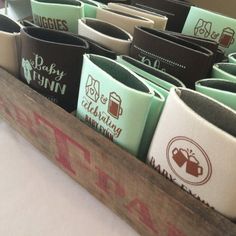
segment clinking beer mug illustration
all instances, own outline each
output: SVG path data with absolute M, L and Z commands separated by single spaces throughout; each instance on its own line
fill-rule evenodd
M 180 168 L 186 163 L 186 173 L 187 173 L 193 176 L 197 177 L 201 175 L 203 175 L 203 168 L 204 167 L 200 166 L 199 162 L 192 151 L 187 149 L 187 150 L 180 148 L 181 149 L 175 148 L 174 148 L 172 152 L 172 157 L 173 159 Z
M 219 45 L 225 48 L 229 48 L 230 45 L 234 43 L 235 39 L 234 40 L 235 32 L 235 31 L 229 27 L 225 28 L 224 28 L 221 34 L 219 41 Z
M 121 106 L 122 101 L 119 95 L 114 92 L 111 92 L 109 96 L 108 113 L 112 116 L 117 119 L 119 119 L 120 115 L 122 115 L 123 111 L 123 110 Z
M 174 161 L 175 161 L 178 166 L 181 167 L 185 164 L 188 159 L 188 155 L 187 151 L 181 148 L 180 149 L 176 148 L 174 148 L 172 152 Z

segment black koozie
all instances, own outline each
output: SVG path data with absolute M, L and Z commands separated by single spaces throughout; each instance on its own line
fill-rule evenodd
M 172 31 L 178 32 L 182 32 L 183 27 L 189 12 L 192 5 L 191 3 L 187 1 L 171 0 L 131 0 L 131 4 L 141 8 L 145 10 L 153 11 L 154 12 L 167 16 L 168 18 L 166 29 Z
M 83 57 L 84 53 L 88 52 L 89 47 L 87 42 L 81 38 L 58 31 L 40 28 L 29 27 L 21 29 L 21 41 L 20 74 L 21 80 L 27 84 L 32 88 L 69 112 L 71 112 L 76 109 L 77 103 L 80 80 Z

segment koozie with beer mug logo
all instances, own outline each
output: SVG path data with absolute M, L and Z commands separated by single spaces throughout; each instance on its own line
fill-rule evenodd
M 93 128 L 134 155 L 138 156 L 144 129 L 150 127 L 150 124 L 146 125 L 147 120 L 150 112 L 151 107 L 156 103 L 157 99 L 162 105 L 164 98 L 161 96 L 156 96 L 151 88 L 141 80 L 139 76 L 134 73 L 127 68 L 108 58 L 91 54 L 85 54 L 84 56 L 77 110 L 77 115 L 80 119 Z M 155 105 L 155 109 L 159 110 Z M 151 118 L 149 122 L 153 122 Z
M 153 137 L 148 154 L 147 163 L 160 173 L 165 173 L 171 181 L 178 185 L 184 190 L 188 192 L 201 201 L 211 207 L 213 207 L 219 212 L 232 219 L 236 219 L 236 208 L 235 203 L 236 193 L 235 188 L 236 174 L 235 169 L 236 161 L 235 157 L 236 147 L 236 111 L 213 99 L 207 96 L 186 88 L 172 88 L 169 95 Z
M 0 14 L 0 63 L 0 67 L 4 68 L 6 70 L 13 75 L 17 77 L 19 76 L 19 64 L 18 60 L 19 54 L 19 40 L 20 30 L 22 26 L 10 18 L 2 14 Z
M 84 3 L 76 0 L 48 0 L 50 1 L 44 0 L 31 0 L 32 13 L 34 22 L 37 25 L 44 28 L 62 31 L 68 31 L 74 33 L 78 33 L 78 19 L 84 17 Z
M 76 107 L 79 88 L 81 71 L 82 66 L 83 54 L 87 52 L 89 48 L 88 43 L 84 40 L 76 36 L 71 35 L 67 33 L 53 30 L 33 27 L 29 27 L 21 29 L 21 49 L 20 68 L 21 80 L 32 88 L 69 112 L 75 111 Z
M 182 32 L 183 33 L 200 37 L 207 39 L 211 39 L 217 41 L 219 44 L 220 48 L 224 50 L 226 54 L 236 51 L 236 19 L 231 18 L 215 12 L 192 6 L 189 13 L 184 26 Z
M 177 78 L 184 83 L 186 87 L 193 88 L 196 81 L 204 78 L 208 75 L 211 70 L 213 61 L 213 52 L 206 48 L 190 42 L 186 40 L 171 34 L 169 32 L 143 27 L 135 27 L 133 39 L 129 55 L 134 58 L 157 69 L 162 70 L 172 75 Z
M 235 110 L 236 110 L 236 81 L 232 82 L 227 80 L 210 78 L 211 79 L 204 79 L 196 82 L 195 86 L 197 91 L 215 99 L 220 102 L 230 107 Z

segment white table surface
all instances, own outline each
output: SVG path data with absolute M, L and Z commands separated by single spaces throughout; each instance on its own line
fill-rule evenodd
M 134 230 L 80 186 L 45 157 L 5 123 L 0 120 L 0 218 L 0 236 L 53 236 L 93 236 L 136 236 L 138 235 Z

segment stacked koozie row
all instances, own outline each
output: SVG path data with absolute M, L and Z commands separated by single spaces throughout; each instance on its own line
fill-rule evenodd
M 17 23 L 5 16 L 0 15 L 0 56 L 0 65 L 32 88 L 69 112 L 76 110 L 76 116 L 81 120 L 149 165 L 191 194 L 230 218 L 236 218 L 236 208 L 234 201 L 236 194 L 234 183 L 236 179 L 235 165 L 236 129 L 236 99 L 236 42 L 235 38 L 236 20 L 228 17 L 193 6 L 184 1 L 171 0 L 132 0 L 130 5 L 119 3 L 108 3 L 108 5 L 90 0 L 77 1 L 73 0 L 31 0 L 34 22 Z M 219 191 L 220 185 L 225 187 Z

